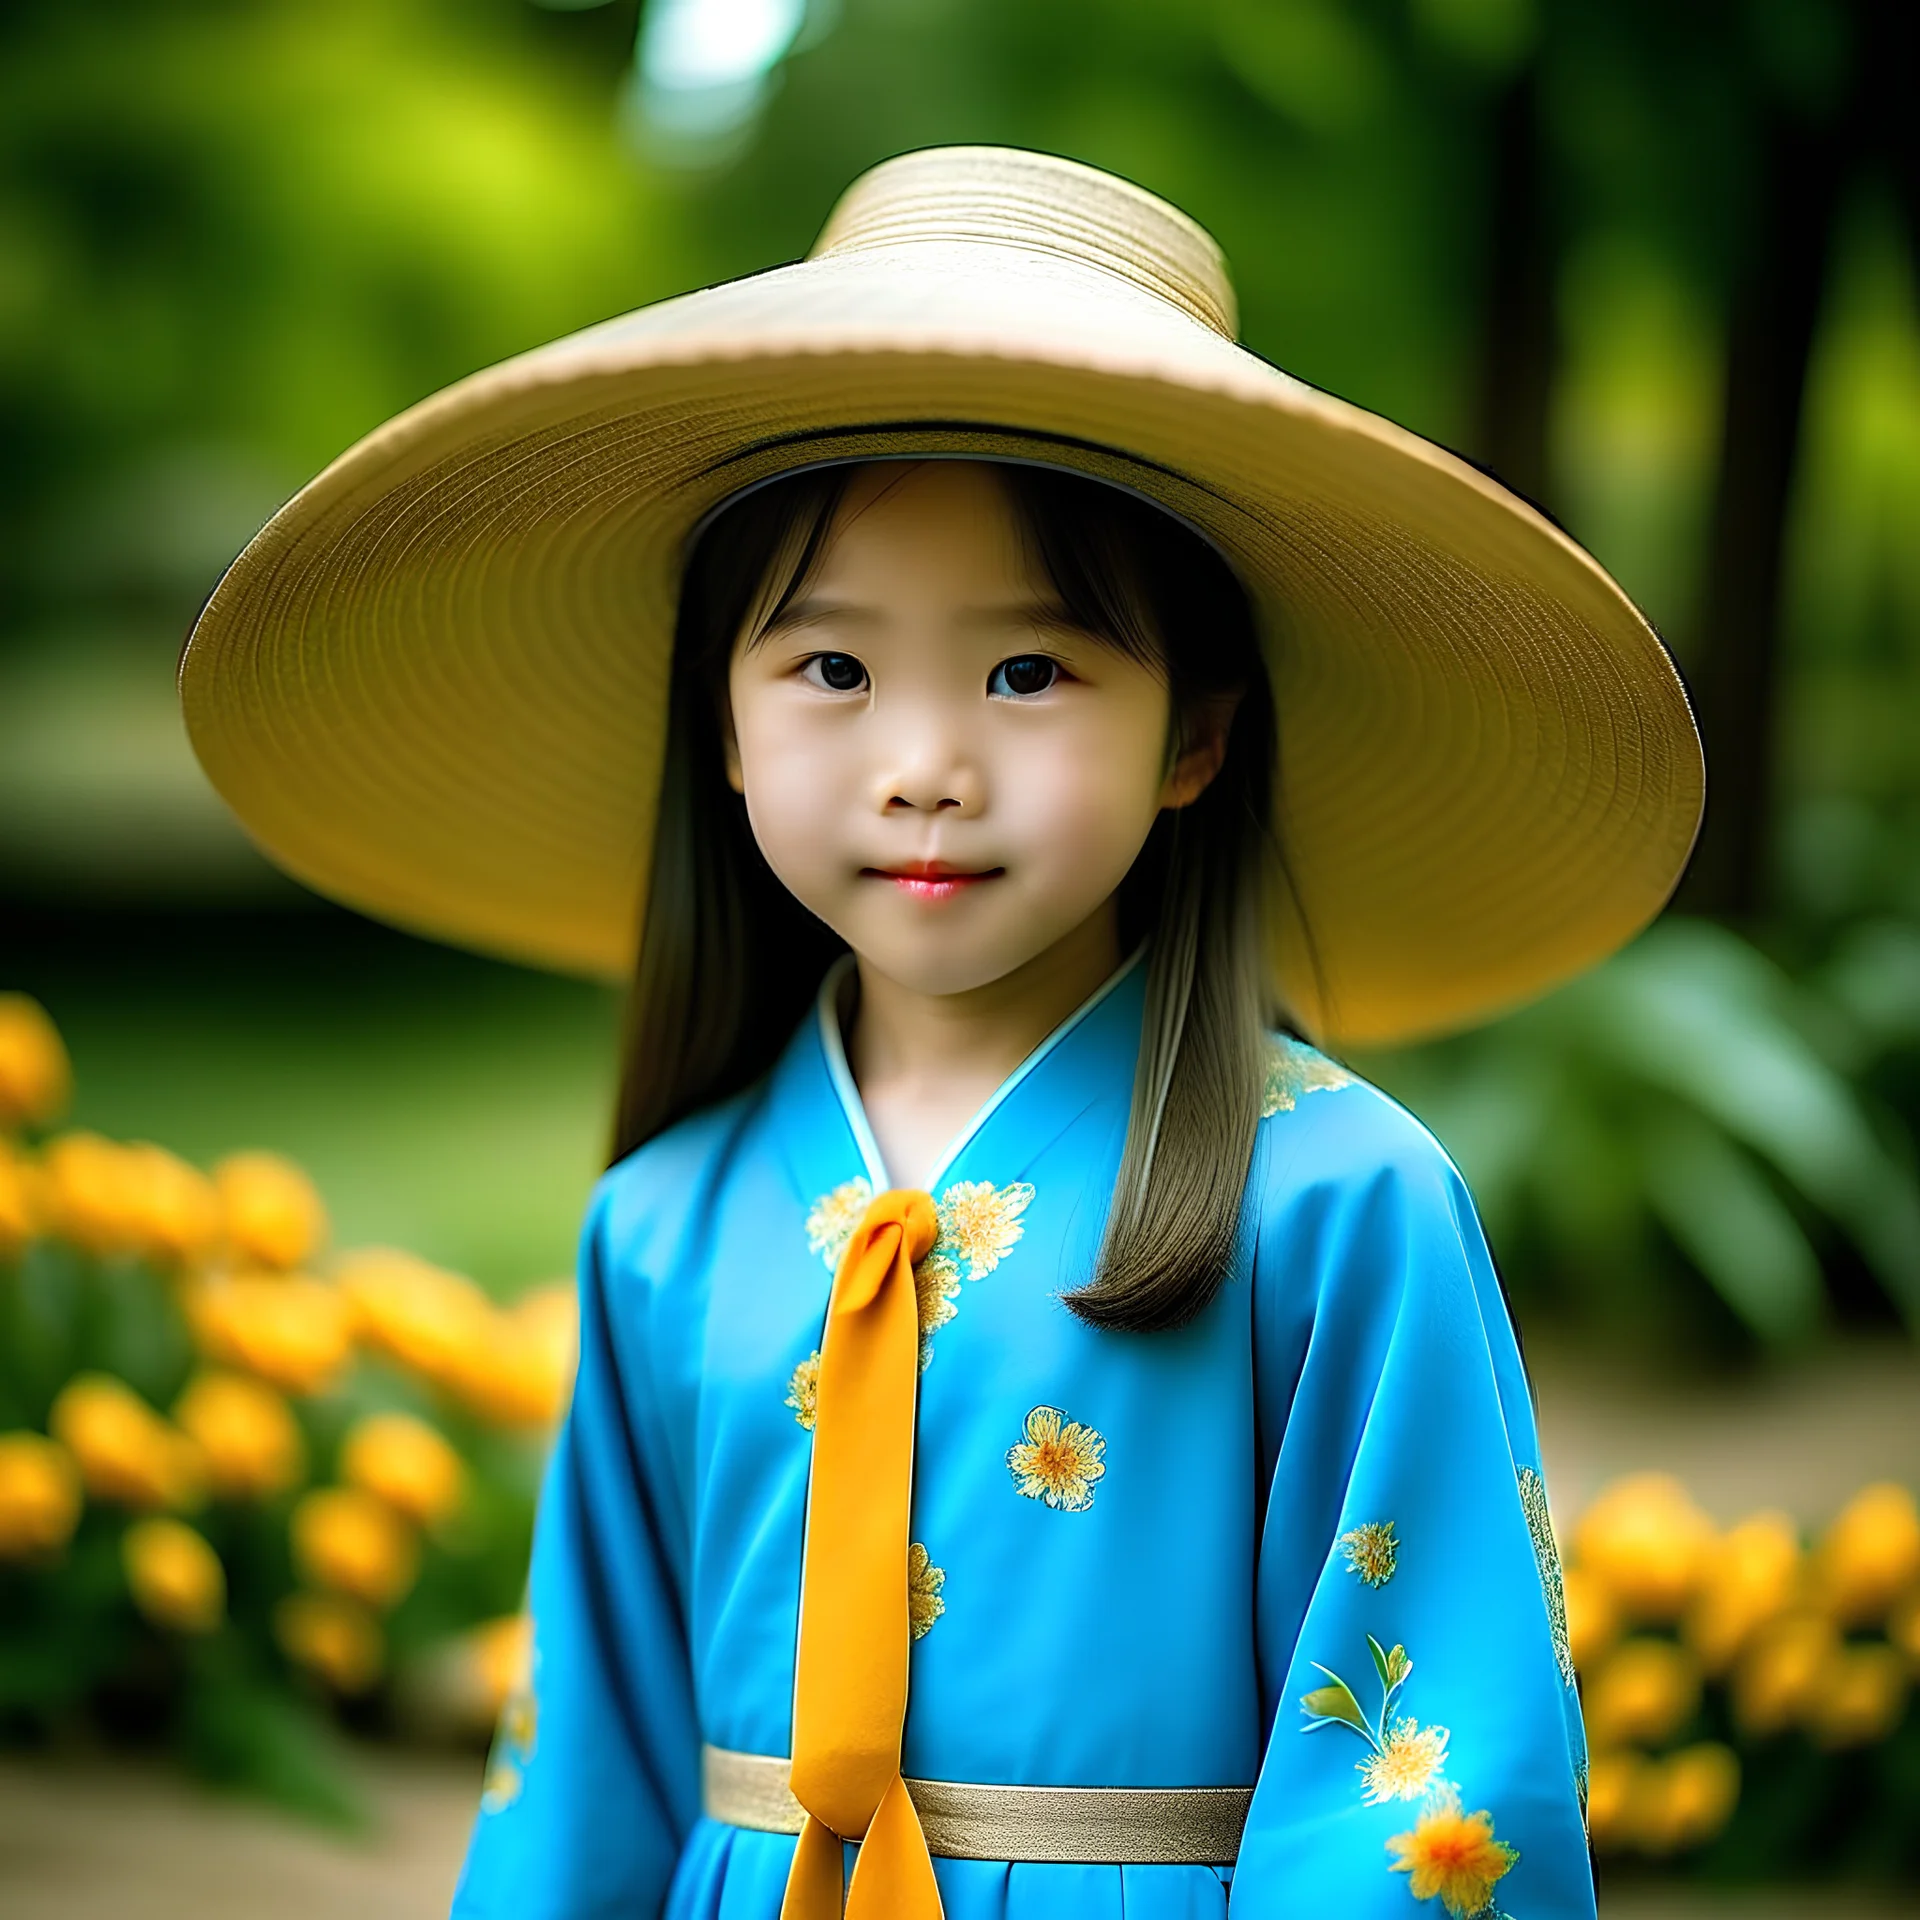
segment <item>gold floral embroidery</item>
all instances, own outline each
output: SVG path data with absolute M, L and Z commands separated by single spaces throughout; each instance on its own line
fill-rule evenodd
M 809 1212 L 805 1223 L 810 1251 L 819 1254 L 830 1272 L 836 1270 L 847 1243 L 873 1199 L 873 1190 L 867 1178 L 857 1177 L 836 1187 L 816 1200 Z
M 1354 1076 L 1304 1042 L 1282 1034 L 1270 1037 L 1267 1070 L 1260 1118 L 1293 1110 L 1300 1097 L 1315 1092 L 1341 1089 L 1353 1083 Z
M 1395 1522 L 1388 1520 L 1383 1522 L 1367 1522 L 1341 1535 L 1337 1543 L 1344 1551 L 1348 1568 L 1370 1587 L 1379 1588 L 1391 1580 L 1396 1569 L 1398 1544 L 1395 1534 Z
M 1032 1408 L 1024 1421 L 1025 1439 L 1008 1450 L 1007 1464 L 1021 1495 L 1059 1511 L 1082 1512 L 1093 1504 L 1095 1482 L 1105 1476 L 1105 1439 L 1093 1428 L 1068 1420 L 1061 1410 L 1043 1405 Z
M 1572 1687 L 1576 1684 L 1576 1673 L 1571 1653 L 1563 1574 L 1552 1528 L 1543 1476 L 1529 1466 L 1518 1468 L 1519 1491 L 1547 1609 L 1556 1663 L 1564 1686 Z
M 933 1258 L 944 1254 L 956 1267 L 964 1267 L 966 1280 L 976 1281 L 991 1273 L 1023 1235 L 1020 1216 L 1034 1197 L 1035 1189 L 1029 1183 L 1013 1183 L 997 1189 L 991 1182 L 957 1182 L 947 1187 L 937 1202 L 939 1233 Z
M 819 1351 L 815 1350 L 799 1363 L 790 1378 L 787 1395 L 784 1404 L 793 1410 L 796 1423 L 808 1432 L 814 1430 L 817 1418 L 819 1372 L 821 1359 Z
M 919 1364 L 923 1372 L 932 1358 L 932 1336 L 936 1330 L 954 1318 L 957 1312 L 956 1301 L 960 1292 L 959 1274 L 954 1265 L 937 1247 L 914 1271 L 918 1310 L 920 1338 Z
M 932 1564 L 927 1548 L 917 1541 L 909 1546 L 908 1565 L 908 1606 L 911 1638 L 917 1641 L 930 1631 L 936 1621 L 946 1610 L 941 1593 L 946 1576 L 944 1570 Z
M 1420 1727 L 1411 1717 L 1400 1717 L 1388 1728 L 1379 1750 L 1357 1764 L 1365 1785 L 1363 1804 L 1378 1805 L 1393 1799 L 1412 1800 L 1421 1798 L 1436 1783 L 1444 1767 L 1450 1730 L 1439 1726 Z
M 1409 1874 L 1409 1891 L 1417 1901 L 1438 1898 L 1453 1920 L 1474 1920 L 1491 1912 L 1495 1887 L 1518 1860 L 1518 1850 L 1495 1837 L 1489 1812 L 1462 1813 L 1458 1791 L 1444 1786 L 1436 1791 L 1409 1831 L 1390 1837 L 1386 1844 L 1394 1856 L 1390 1870 Z
M 523 1684 L 514 1688 L 504 1699 L 483 1780 L 481 1807 L 488 1815 L 502 1812 L 517 1800 L 522 1790 L 524 1770 L 533 1757 L 537 1740 L 538 1702 L 531 1675 Z M 537 1664 L 537 1642 L 531 1658 Z

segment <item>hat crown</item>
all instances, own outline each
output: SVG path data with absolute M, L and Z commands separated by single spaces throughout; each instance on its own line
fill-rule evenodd
M 884 161 L 856 179 L 838 200 L 808 258 L 923 243 L 982 243 L 1039 250 L 1114 273 L 1177 307 L 1230 341 L 1237 337 L 1237 304 L 1222 251 L 1207 231 L 1173 206 L 1122 178 L 1055 156 L 992 146 L 949 146 L 916 151 Z

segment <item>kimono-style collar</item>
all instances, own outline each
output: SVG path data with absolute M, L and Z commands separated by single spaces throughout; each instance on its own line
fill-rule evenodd
M 855 963 L 851 952 L 834 963 L 823 980 L 816 1002 L 816 1022 L 820 1046 L 831 1085 L 860 1153 L 874 1192 L 893 1186 L 847 1061 L 839 1013 L 842 992 Z M 995 1090 L 948 1145 L 925 1182 L 929 1189 L 940 1181 L 1000 1107 L 1142 964 L 1145 946 L 1138 947 L 1107 979 L 1041 1041 Z

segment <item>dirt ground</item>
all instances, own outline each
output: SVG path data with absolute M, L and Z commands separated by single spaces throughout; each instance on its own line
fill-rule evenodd
M 478 1790 L 478 1761 L 370 1752 L 362 1757 L 383 1822 L 373 1839 L 349 1843 L 250 1803 L 212 1795 L 166 1772 L 120 1765 L 0 1763 L 0 1913 L 7 1920 L 385 1920 L 434 1920 L 446 1911 Z M 1769 1380 L 1688 1390 L 1685 1395 L 1623 1380 L 1569 1352 L 1531 1352 L 1553 1506 L 1569 1517 L 1613 1474 L 1650 1466 L 1676 1471 L 1720 1520 L 1769 1504 L 1816 1523 L 1866 1480 L 1887 1477 L 1920 1486 L 1920 1362 L 1896 1349 L 1857 1349 Z M 1825 1889 L 1713 1895 L 1683 1888 L 1604 1889 L 1602 1920 L 1920 1920 L 1920 1894 L 1844 1895 Z

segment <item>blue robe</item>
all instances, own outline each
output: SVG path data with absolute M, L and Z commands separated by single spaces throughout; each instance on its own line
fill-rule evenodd
M 1432 1137 L 1394 1102 L 1300 1043 L 1276 1036 L 1235 1266 L 1211 1307 L 1184 1329 L 1141 1336 L 1092 1329 L 1058 1300 L 1090 1274 L 1121 1153 L 1141 1026 L 1145 968 L 1126 965 L 1001 1086 L 930 1179 L 942 1235 L 919 1273 L 923 1338 L 911 1525 L 914 1629 L 902 1768 L 908 1777 L 1028 1785 L 1257 1787 L 1236 1867 L 934 1861 L 948 1920 L 1190 1920 L 1226 1912 L 1261 1920 L 1440 1920 L 1468 1883 L 1420 1881 L 1422 1820 L 1505 1864 L 1480 1911 L 1549 1920 L 1595 1913 L 1583 1819 L 1584 1747 L 1527 1384 L 1501 1292 L 1461 1177 Z M 830 982 L 768 1076 L 744 1094 L 681 1123 L 614 1166 L 597 1185 L 582 1235 L 580 1374 L 544 1485 L 529 1586 L 536 1655 L 531 1693 L 508 1708 L 454 1906 L 455 1920 L 776 1920 L 794 1840 L 702 1816 L 699 1747 L 788 1754 L 815 1357 L 839 1246 L 886 1175 L 842 1054 Z

